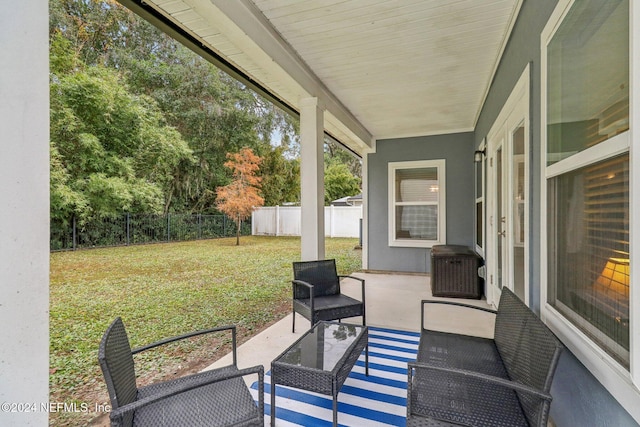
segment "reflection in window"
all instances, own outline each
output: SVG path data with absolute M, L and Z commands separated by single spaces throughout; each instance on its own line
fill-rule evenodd
M 549 180 L 549 207 L 554 207 L 550 212 L 549 224 L 556 225 L 549 230 L 549 254 L 555 254 L 549 265 L 550 303 L 622 364 L 629 367 L 629 155 L 625 154 L 557 177 Z
M 483 201 L 481 200 L 476 202 L 476 245 L 481 248 L 485 247 L 484 246 L 483 237 L 483 228 L 484 214 Z
M 595 145 L 629 129 L 629 29 L 628 0 L 583 0 L 575 3 L 547 47 L 548 78 L 547 125 L 547 165 L 552 164 Z
M 397 204 L 396 211 L 396 238 L 405 238 L 437 240 L 437 219 L 438 181 L 437 168 L 419 168 L 421 169 L 397 170 L 396 175 L 396 200 Z
M 526 290 L 525 269 L 525 248 L 526 240 L 525 217 L 525 212 L 527 204 L 527 193 L 525 175 L 525 126 L 521 123 L 512 133 L 512 175 L 513 182 L 512 186 L 513 228 L 513 263 L 512 261 L 514 291 L 519 296 L 524 299 Z
M 595 343 L 626 368 L 630 368 L 629 309 L 629 222 L 629 154 L 608 147 L 629 146 L 629 9 L 629 0 L 581 0 L 574 3 L 547 46 L 547 165 L 554 165 L 547 169 L 548 225 L 548 302 Z M 580 152 L 579 165 L 571 156 Z

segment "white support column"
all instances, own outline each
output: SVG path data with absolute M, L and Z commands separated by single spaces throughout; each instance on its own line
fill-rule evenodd
M 362 268 L 365 270 L 369 269 L 368 264 L 368 193 L 369 189 L 368 184 L 368 152 L 364 151 L 362 158 L 362 232 Z M 375 147 L 375 141 L 371 143 Z
M 14 3 L 0 15 L 0 49 L 3 53 L 3 65 L 0 69 L 0 188 L 0 309 L 0 402 L 11 407 L 0 410 L 0 426 L 48 426 L 48 413 L 41 408 L 48 403 L 49 361 L 49 86 L 48 61 L 48 6 L 46 1 L 29 0 Z M 36 406 L 20 407 L 28 403 Z
M 324 113 L 316 98 L 304 98 L 300 103 L 301 181 L 301 255 L 302 261 L 322 259 L 325 257 L 324 219 L 324 157 L 323 152 L 324 130 Z

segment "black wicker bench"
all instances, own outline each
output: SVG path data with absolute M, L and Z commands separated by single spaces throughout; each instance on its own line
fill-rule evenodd
M 552 398 L 549 394 L 553 377 L 562 349 L 560 342 L 532 311 L 510 291 L 504 288 L 497 311 L 456 302 L 440 301 L 422 301 L 422 328 L 417 361 L 408 363 L 407 416 L 407 426 L 446 426 L 453 425 L 476 426 L 535 426 L 546 427 Z M 494 339 L 483 338 L 429 330 L 424 327 L 425 307 L 429 304 L 447 304 L 486 311 L 495 314 Z

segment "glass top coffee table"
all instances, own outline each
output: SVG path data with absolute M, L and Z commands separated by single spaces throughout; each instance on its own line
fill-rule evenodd
M 363 349 L 365 350 L 365 372 L 368 377 L 368 328 L 363 326 L 321 321 L 315 325 L 271 363 L 271 426 L 275 426 L 275 390 L 276 384 L 289 386 L 333 396 L 333 425 L 337 427 L 337 396 L 343 384 Z

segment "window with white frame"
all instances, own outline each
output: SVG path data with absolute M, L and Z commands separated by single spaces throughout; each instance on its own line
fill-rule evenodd
M 547 303 L 598 347 L 625 369 L 630 369 L 630 331 L 629 220 L 629 0 L 584 0 L 574 2 L 546 44 L 546 145 Z
M 424 161 L 395 162 L 389 163 L 389 246 L 417 247 L 428 247 L 445 242 L 445 160 L 426 160 Z

